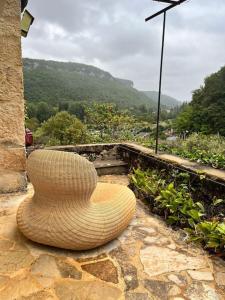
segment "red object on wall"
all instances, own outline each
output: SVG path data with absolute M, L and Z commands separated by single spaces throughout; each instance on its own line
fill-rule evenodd
M 28 147 L 32 145 L 33 143 L 33 136 L 32 131 L 27 128 L 25 130 L 25 143 L 26 147 Z

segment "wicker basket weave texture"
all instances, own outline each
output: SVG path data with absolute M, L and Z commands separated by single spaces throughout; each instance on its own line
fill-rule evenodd
M 117 237 L 127 227 L 134 215 L 136 203 L 135 197 L 133 193 L 129 188 L 117 184 L 97 183 L 97 174 L 93 164 L 84 158 L 76 154 L 65 152 L 49 150 L 36 150 L 29 157 L 27 165 L 27 169 L 28 175 L 34 187 L 35 192 L 33 198 L 28 198 L 19 206 L 17 214 L 17 220 L 18 226 L 22 233 L 28 238 L 36 242 L 48 245 L 67 249 L 80 250 L 92 249 L 104 244 Z

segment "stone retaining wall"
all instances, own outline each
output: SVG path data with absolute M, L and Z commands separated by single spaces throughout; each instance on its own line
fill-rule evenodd
M 173 169 L 183 172 L 188 172 L 191 178 L 193 183 L 197 185 L 200 180 L 203 187 L 205 191 L 215 196 L 220 197 L 224 197 L 225 191 L 225 171 L 221 170 L 217 170 L 210 167 L 206 167 L 180 158 L 175 156 L 162 154 L 156 155 L 155 156 L 154 151 L 148 148 L 134 144 L 129 143 L 121 144 L 118 148 L 118 153 L 123 160 L 128 164 L 131 170 L 134 168 L 140 167 L 145 170 L 146 169 L 165 169 L 169 172 Z M 202 181 L 200 178 L 200 174 L 206 176 Z
M 110 144 L 95 144 L 81 145 L 63 146 L 59 146 L 44 148 L 47 149 L 71 152 L 77 153 L 82 155 L 87 153 L 87 157 L 93 154 L 97 156 L 101 155 L 101 153 L 105 151 L 109 153 L 109 155 L 113 148 L 117 150 L 117 154 L 116 159 L 120 159 L 127 163 L 130 170 L 134 168 L 139 166 L 144 169 L 150 168 L 151 169 L 167 169 L 169 173 L 170 170 L 176 169 L 182 172 L 188 172 L 196 184 L 198 180 L 200 180 L 199 176 L 200 172 L 205 175 L 205 179 L 201 181 L 202 184 L 205 188 L 205 190 L 217 197 L 222 197 L 225 193 L 225 171 L 221 170 L 214 169 L 210 167 L 205 166 L 182 159 L 176 156 L 163 154 L 155 155 L 153 150 L 136 144 L 130 143 L 114 143 Z M 30 148 L 29 153 L 36 149 Z

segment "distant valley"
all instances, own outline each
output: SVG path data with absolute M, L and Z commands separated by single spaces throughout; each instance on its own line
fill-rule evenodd
M 180 106 L 182 103 L 176 99 L 167 95 L 163 94 L 161 96 L 161 101 L 162 105 L 164 105 L 171 108 L 173 107 Z M 144 91 L 142 92 L 152 100 L 157 103 L 158 101 L 158 92 L 154 91 Z

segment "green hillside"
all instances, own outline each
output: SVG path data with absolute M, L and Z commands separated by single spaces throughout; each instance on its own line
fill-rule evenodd
M 144 105 L 148 107 L 155 107 L 155 103 L 141 92 L 133 88 L 133 84 L 132 81 L 115 78 L 109 73 L 95 67 L 87 65 L 75 63 L 70 63 L 30 59 L 25 58 L 23 61 L 24 69 L 25 99 L 31 102 L 44 101 L 54 105 L 60 102 L 90 101 L 109 102 L 115 103 L 122 107 L 128 107 Z
M 161 101 L 162 105 L 164 105 L 168 107 L 173 107 L 180 106 L 182 103 L 176 99 L 167 95 L 162 94 L 161 97 Z M 158 101 L 158 92 L 154 91 L 144 91 L 142 92 L 155 102 L 157 103 Z

